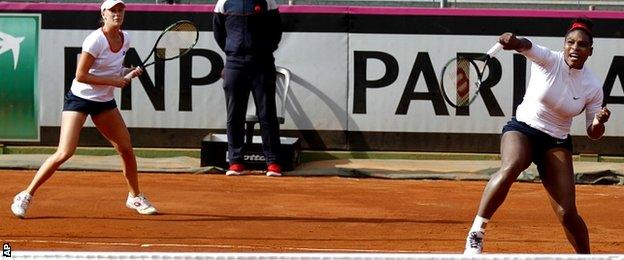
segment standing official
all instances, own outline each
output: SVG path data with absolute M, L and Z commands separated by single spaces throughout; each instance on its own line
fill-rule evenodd
M 281 168 L 279 164 L 280 147 L 279 132 L 279 123 L 277 118 L 276 101 L 276 72 L 273 53 L 277 48 L 282 36 L 280 15 L 275 0 L 219 0 L 215 6 L 213 22 L 214 37 L 220 47 L 226 54 L 225 67 L 222 74 L 226 103 L 229 170 L 225 174 L 232 176 L 243 174 L 245 167 L 243 161 L 245 150 L 245 116 L 250 92 L 253 97 L 260 125 L 262 141 L 262 147 L 267 163 L 266 176 L 281 176 Z

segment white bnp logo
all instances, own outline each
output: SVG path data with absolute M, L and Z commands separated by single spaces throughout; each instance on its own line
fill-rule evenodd
M 24 39 L 24 37 L 14 37 L 8 34 L 1 32 L 0 33 L 0 55 L 10 50 L 12 51 L 13 58 L 14 62 L 14 70 L 16 69 L 19 58 L 19 52 L 20 44 Z

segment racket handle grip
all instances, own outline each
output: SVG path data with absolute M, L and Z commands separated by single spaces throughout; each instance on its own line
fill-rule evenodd
M 502 50 L 503 46 L 503 45 L 497 42 L 497 43 L 490 48 L 487 52 L 487 55 L 491 57 L 495 55 L 501 50 Z
M 122 67 L 121 73 L 120 71 L 121 76 L 125 76 L 134 70 L 137 67 L 129 67 L 131 68 L 126 67 Z
M 122 76 L 126 79 L 130 80 L 137 76 L 134 73 L 134 72 L 137 68 L 138 67 L 125 68 L 125 66 L 122 70 Z

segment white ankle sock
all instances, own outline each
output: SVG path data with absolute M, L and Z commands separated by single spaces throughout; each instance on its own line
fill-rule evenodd
M 484 218 L 479 216 L 476 216 L 473 223 L 472 228 L 471 226 L 470 231 L 479 231 L 484 233 L 485 232 L 485 228 L 489 220 L 489 219 Z

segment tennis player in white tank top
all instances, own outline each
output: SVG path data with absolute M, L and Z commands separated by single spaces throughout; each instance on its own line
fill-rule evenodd
M 97 77 L 114 78 L 119 78 L 122 74 L 123 67 L 122 66 L 126 53 L 130 46 L 130 40 L 127 33 L 123 31 L 118 31 L 122 41 L 121 48 L 116 49 L 112 49 L 102 27 L 89 34 L 84 41 L 82 47 L 82 51 L 88 53 L 95 58 L 88 72 L 90 74 Z M 110 82 L 107 84 L 95 84 L 88 81 L 79 81 L 76 77 L 72 82 L 71 90 L 74 95 L 89 100 L 100 102 L 110 101 L 114 99 L 114 90 L 120 82 L 115 85 Z
M 27 188 L 15 196 L 11 208 L 14 215 L 20 218 L 24 218 L 29 204 L 37 189 L 52 176 L 59 166 L 73 155 L 76 149 L 81 129 L 89 115 L 97 128 L 111 143 L 119 154 L 123 161 L 123 172 L 125 176 L 129 191 L 125 205 L 141 214 L 153 214 L 158 213 L 156 209 L 141 192 L 139 187 L 136 161 L 128 130 L 114 100 L 114 89 L 128 86 L 133 78 L 139 76 L 143 71 L 139 68 L 131 69 L 127 74 L 121 75 L 124 70 L 122 66 L 125 55 L 130 46 L 128 36 L 121 28 L 125 13 L 125 3 L 120 0 L 106 0 L 100 7 L 103 26 L 90 34 L 84 41 L 76 72 L 76 77 L 73 81 L 71 90 L 66 96 L 62 116 L 59 145 L 57 151 L 44 162 Z
M 518 38 L 512 33 L 503 33 L 498 40 L 506 50 L 516 50 L 532 61 L 531 76 L 523 101 L 517 108 L 516 115 L 503 129 L 501 141 L 501 166 L 497 173 L 491 177 L 484 190 L 476 217 L 466 239 L 464 254 L 478 254 L 482 252 L 486 224 L 505 199 L 512 185 L 522 171 L 529 167 L 532 162 L 537 165 L 541 180 L 550 197 L 551 203 L 568 239 L 576 253 L 590 253 L 589 237 L 586 225 L 577 211 L 575 200 L 575 184 L 572 160 L 572 141 L 569 135 L 573 117 L 585 112 L 587 134 L 592 139 L 597 139 L 603 136 L 610 112 L 607 108 L 601 108 L 603 97 L 601 84 L 584 64 L 593 51 L 592 21 L 585 19 L 575 19 L 565 35 L 563 51 L 556 52 L 535 44 L 525 38 Z

